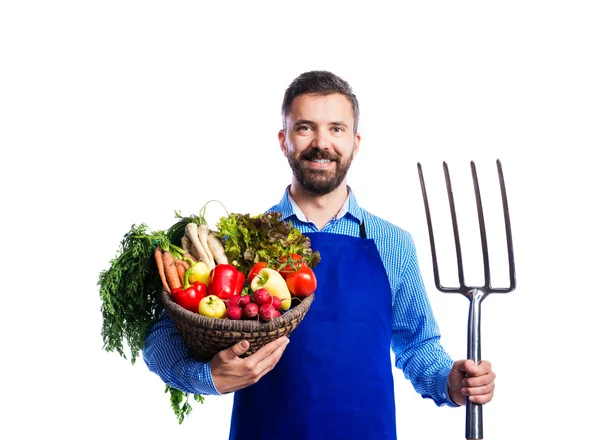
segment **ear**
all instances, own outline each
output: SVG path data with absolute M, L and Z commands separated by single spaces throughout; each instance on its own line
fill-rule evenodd
M 281 151 L 283 152 L 284 156 L 287 156 L 287 150 L 285 142 L 286 138 L 285 132 L 283 129 L 278 132 L 278 138 L 280 146 Z
M 353 154 L 355 155 L 358 153 L 360 145 L 361 136 L 357 131 L 354 136 L 354 141 Z

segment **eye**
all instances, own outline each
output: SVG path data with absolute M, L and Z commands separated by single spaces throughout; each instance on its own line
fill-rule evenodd
M 344 128 L 340 126 L 334 126 L 330 129 L 335 133 L 340 133 L 344 132 Z
M 306 125 L 300 125 L 296 127 L 296 131 L 308 131 L 312 128 L 310 126 Z

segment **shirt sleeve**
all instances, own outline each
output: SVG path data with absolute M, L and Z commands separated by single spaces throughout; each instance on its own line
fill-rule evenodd
M 403 258 L 400 267 L 402 273 L 399 283 L 396 287 L 393 304 L 392 341 L 392 349 L 395 355 L 395 366 L 402 370 L 406 378 L 410 380 L 415 390 L 425 398 L 430 398 L 439 406 L 458 406 L 450 399 L 447 389 L 447 380 L 452 367 L 453 361 L 441 345 L 439 328 L 433 314 L 422 279 L 419 268 L 413 238 L 409 236 L 402 242 Z
M 170 316 L 164 310 L 159 320 L 152 328 L 146 338 L 142 352 L 144 360 L 149 369 L 160 377 L 164 383 L 174 388 L 191 394 L 214 395 L 220 394 L 216 389 L 213 382 L 209 363 L 204 363 L 189 357 L 189 351 Z

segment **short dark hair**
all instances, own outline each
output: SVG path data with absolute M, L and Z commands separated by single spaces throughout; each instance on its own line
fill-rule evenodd
M 327 95 L 337 93 L 345 95 L 351 103 L 354 117 L 354 132 L 357 132 L 359 117 L 359 106 L 358 101 L 349 83 L 331 72 L 330 71 L 311 71 L 303 73 L 293 80 L 285 92 L 281 110 L 285 129 L 285 119 L 290 112 L 293 101 L 297 96 L 304 94 L 310 94 Z

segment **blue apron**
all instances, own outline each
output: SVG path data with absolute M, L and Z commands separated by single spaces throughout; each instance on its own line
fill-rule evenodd
M 253 385 L 235 393 L 229 440 L 316 440 L 359 439 L 396 440 L 394 392 L 390 351 L 392 306 L 389 282 L 374 240 L 366 239 L 364 224 L 361 224 L 361 238 L 321 232 L 305 234 L 311 239 L 311 247 L 320 252 L 322 260 L 315 268 L 318 284 L 314 300 L 306 316 L 290 336 L 290 342 L 276 367 Z

